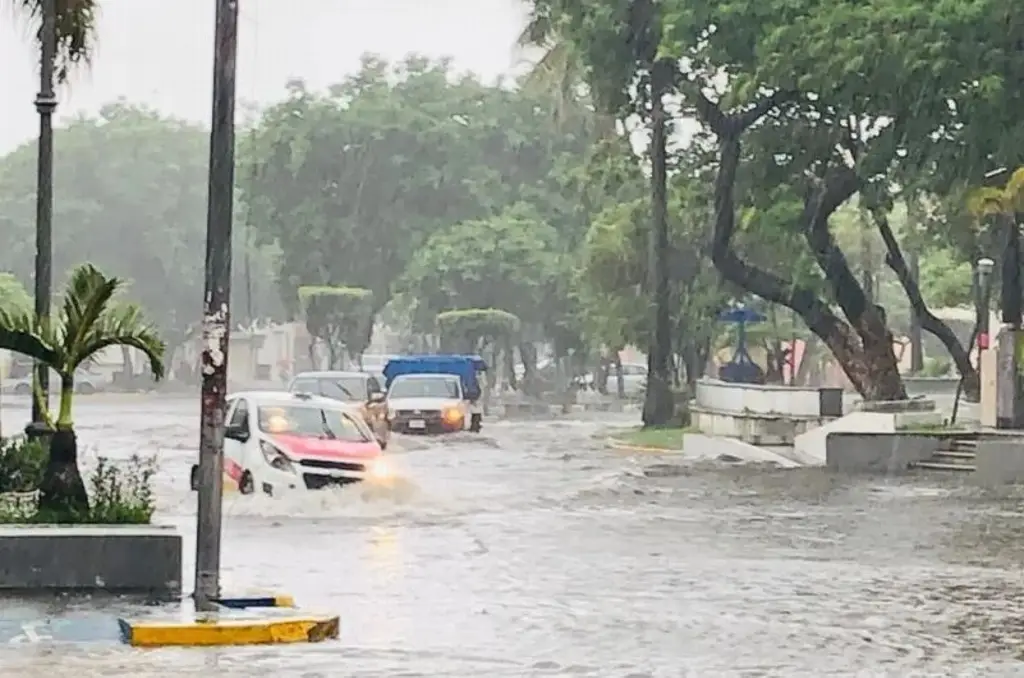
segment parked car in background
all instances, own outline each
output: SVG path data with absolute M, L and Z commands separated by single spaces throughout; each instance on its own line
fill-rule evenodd
M 29 374 L 21 377 L 4 379 L 0 384 L 0 392 L 7 394 L 13 394 L 21 396 L 31 396 L 33 387 L 33 376 Z M 87 395 L 97 392 L 98 384 L 85 371 L 75 374 L 75 393 Z M 50 394 L 59 393 L 61 387 L 60 380 L 52 370 L 50 370 L 49 390 Z
M 384 388 L 374 375 L 366 372 L 340 371 L 314 371 L 297 374 L 288 385 L 288 391 L 294 393 L 307 393 L 341 401 L 357 407 L 362 416 L 374 432 L 382 448 L 387 448 L 390 436 L 390 426 L 388 418 L 388 410 L 385 399 Z

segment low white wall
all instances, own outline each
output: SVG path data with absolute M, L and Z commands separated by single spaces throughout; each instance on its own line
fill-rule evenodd
M 829 422 L 832 418 L 791 416 L 777 414 L 763 415 L 748 413 L 732 413 L 715 411 L 694 405 L 690 409 L 693 425 L 703 433 L 714 436 L 739 439 L 755 445 L 793 445 L 797 436 Z
M 761 415 L 817 418 L 822 416 L 821 393 L 822 389 L 773 385 L 734 384 L 714 379 L 702 379 L 697 382 L 694 402 L 700 408 L 715 412 L 745 415 Z

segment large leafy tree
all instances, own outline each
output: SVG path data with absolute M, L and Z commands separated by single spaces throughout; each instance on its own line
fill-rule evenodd
M 481 83 L 473 77 L 456 75 L 447 63 L 411 57 L 396 65 L 366 56 L 360 71 L 324 94 L 310 92 L 300 83 L 291 84 L 288 99 L 266 111 L 247 146 L 243 166 L 254 180 L 242 190 L 256 229 L 265 241 L 277 243 L 281 252 L 278 278 L 284 298 L 295 300 L 297 288 L 304 285 L 356 286 L 372 290 L 376 312 L 391 300 L 394 286 L 422 244 L 438 229 L 496 216 L 518 201 L 526 200 L 556 227 L 582 231 L 578 221 L 559 216 L 572 215 L 572 208 L 559 194 L 557 177 L 566 157 L 584 152 L 592 132 L 586 116 L 577 116 L 575 126 L 555 125 L 546 106 L 533 95 Z
M 557 250 L 558 232 L 528 207 L 520 205 L 490 219 L 461 222 L 433 233 L 412 259 L 399 287 L 403 296 L 414 301 L 414 314 L 430 322 L 440 313 L 453 310 L 490 308 L 501 309 L 514 314 L 524 322 L 541 323 L 548 314 L 550 301 L 545 294 L 555 276 L 561 273 Z
M 967 12 L 962 5 L 923 3 L 912 0 L 877 0 L 869 3 L 804 0 L 767 5 L 750 1 L 719 3 L 668 0 L 655 6 L 661 30 L 660 57 L 672 60 L 685 114 L 694 114 L 715 138 L 717 172 L 713 258 L 727 280 L 772 302 L 793 308 L 834 353 L 855 386 L 868 399 L 904 398 L 884 311 L 871 302 L 829 228 L 832 214 L 859 192 L 866 208 L 879 215 L 891 209 L 894 185 L 947 159 L 970 142 L 987 150 L 972 149 L 963 172 L 977 168 L 975 160 L 1006 152 L 1007 144 L 992 144 L 979 129 L 993 120 L 976 120 L 972 111 L 1006 110 L 1006 97 L 993 109 L 991 101 L 1000 97 L 993 75 L 1011 51 L 1004 27 L 997 28 L 999 2 L 978 2 Z M 595 1 L 538 0 L 534 3 L 555 19 L 560 31 L 579 47 L 593 75 L 620 92 L 622 78 L 635 73 L 639 64 L 631 50 L 642 39 L 652 2 L 637 0 L 612 6 Z M 800 238 L 827 283 L 827 296 L 793 280 L 787 267 L 756 265 L 735 248 L 735 232 L 749 209 L 764 211 L 782 203 L 796 207 L 789 229 Z M 993 35 L 991 44 L 966 46 L 964 35 Z
M 535 44 L 548 48 L 542 65 L 561 54 L 561 74 L 581 72 L 598 107 L 615 118 L 637 115 L 649 126 L 650 139 L 647 156 L 651 170 L 649 183 L 651 204 L 646 287 L 654 302 L 650 307 L 652 322 L 648 356 L 649 379 L 643 411 L 645 425 L 661 425 L 668 422 L 674 412 L 669 377 L 672 350 L 671 341 L 669 259 L 670 242 L 667 209 L 668 140 L 672 128 L 666 98 L 672 92 L 673 61 L 663 56 L 660 12 L 654 0 L 635 0 L 619 3 L 582 3 L 566 0 L 538 0 L 534 4 L 527 34 Z
M 172 349 L 188 335 L 190 327 L 199 319 L 202 300 L 203 262 L 202 249 L 205 238 L 208 134 L 201 126 L 161 116 L 153 111 L 121 102 L 104 106 L 96 117 L 77 118 L 66 128 L 57 131 L 55 161 L 54 270 L 68 271 L 84 258 L 127 281 L 129 297 L 143 305 L 154 318 Z M 0 266 L 14 273 L 23 281 L 31 280 L 34 244 L 36 160 L 34 143 L 28 143 L 0 160 L 0 236 L 8 244 L 0 253 Z M 236 238 L 233 295 L 236 303 L 255 297 L 254 315 L 274 315 L 278 304 L 266 254 L 246 247 L 243 209 Z
M 116 295 L 123 286 L 122 280 L 106 276 L 88 263 L 74 271 L 60 301 L 56 318 L 39 320 L 30 308 L 0 308 L 0 348 L 23 354 L 48 366 L 60 379 L 59 411 L 55 420 L 51 420 L 45 403 L 40 404 L 51 430 L 49 459 L 40 488 L 40 510 L 57 520 L 81 518 L 88 510 L 88 497 L 77 464 L 78 454 L 72 408 L 76 370 L 102 351 L 111 346 L 129 346 L 143 353 L 149 360 L 151 373 L 155 379 L 163 378 L 165 346 L 152 326 L 145 321 L 138 306 L 117 301 Z

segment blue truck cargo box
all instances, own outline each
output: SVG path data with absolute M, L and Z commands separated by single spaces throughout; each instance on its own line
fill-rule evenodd
M 476 376 L 478 372 L 488 370 L 485 362 L 480 356 L 456 355 L 423 355 L 419 356 L 403 356 L 389 360 L 383 370 L 386 383 L 385 388 L 389 388 L 396 377 L 403 375 L 426 374 L 447 374 L 459 377 L 463 391 L 472 401 L 479 397 L 479 388 Z

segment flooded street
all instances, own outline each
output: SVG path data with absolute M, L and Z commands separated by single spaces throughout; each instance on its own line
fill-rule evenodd
M 404 497 L 366 502 L 357 491 L 315 493 L 280 499 L 228 495 L 225 505 L 222 584 L 226 593 L 277 592 L 292 594 L 303 608 L 341 613 L 341 641 L 312 646 L 144 651 L 109 645 L 0 648 L 0 669 L 5 676 L 149 676 L 432 676 L 457 677 L 594 676 L 618 678 L 706 676 L 1024 676 L 1024 578 L 1024 528 L 1017 491 L 982 492 L 951 476 L 926 476 L 900 481 L 832 476 L 820 470 L 779 471 L 745 468 L 689 468 L 672 477 L 645 477 L 642 469 L 668 460 L 605 451 L 595 434 L 609 421 L 489 422 L 483 434 L 444 439 L 399 438 L 393 460 L 412 487 Z M 77 418 L 88 465 L 98 453 L 120 459 L 135 453 L 159 456 L 159 522 L 179 524 L 186 536 L 185 588 L 191 589 L 195 501 L 186 484 L 197 445 L 198 403 L 192 400 L 133 396 L 82 398 Z M 23 404 L 3 410 L 5 431 L 24 423 L 28 411 Z

